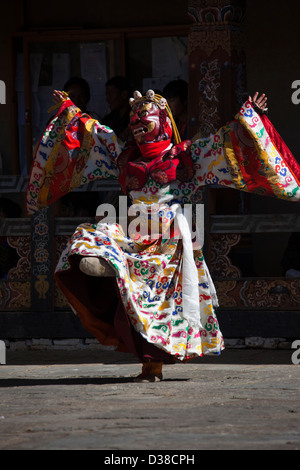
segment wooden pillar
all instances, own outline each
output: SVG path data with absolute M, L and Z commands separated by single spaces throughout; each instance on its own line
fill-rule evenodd
M 245 40 L 242 26 L 245 15 L 245 0 L 189 0 L 188 9 L 192 22 L 189 34 L 189 138 L 198 137 L 206 137 L 213 133 L 217 132 L 219 128 L 231 120 L 245 100 L 246 84 L 246 69 Z M 204 251 L 207 263 L 210 269 L 212 258 L 210 230 L 210 215 L 217 213 L 239 213 L 240 201 L 240 196 L 236 191 L 227 189 L 222 190 L 206 187 L 203 193 L 203 199 L 205 203 L 205 242 Z
M 246 87 L 245 43 L 242 25 L 245 14 L 245 0 L 189 0 L 189 14 L 193 23 L 190 30 L 189 37 L 189 130 L 190 138 L 199 132 L 204 137 L 217 131 L 222 125 L 226 124 L 239 109 Z
M 54 238 L 52 208 L 45 208 L 31 216 L 31 312 L 49 312 L 53 311 L 54 300 L 53 295 L 54 284 L 53 275 L 53 250 Z

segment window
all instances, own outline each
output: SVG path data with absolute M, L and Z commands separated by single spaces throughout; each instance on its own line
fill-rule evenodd
M 30 171 L 33 153 L 45 127 L 51 116 L 47 111 L 52 105 L 52 89 L 62 89 L 70 77 L 82 77 L 88 82 L 91 94 L 87 112 L 100 121 L 109 110 L 105 97 L 105 84 L 108 79 L 116 75 L 128 76 L 134 89 L 145 91 L 150 88 L 161 91 L 167 82 L 181 77 L 188 82 L 187 27 L 182 27 L 161 27 L 139 30 L 115 31 L 69 31 L 65 33 L 50 32 L 38 33 L 26 33 L 15 39 L 15 92 L 17 106 L 15 112 L 15 138 L 14 167 L 19 169 L 18 173 L 25 175 Z

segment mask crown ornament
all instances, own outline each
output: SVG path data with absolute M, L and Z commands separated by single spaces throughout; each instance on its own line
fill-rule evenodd
M 131 107 L 133 107 L 143 101 L 149 101 L 153 102 L 162 110 L 167 108 L 167 100 L 159 95 L 156 95 L 154 91 L 150 89 L 150 91 L 149 89 L 144 97 L 139 91 L 135 91 L 133 95 L 133 98 L 130 98 L 129 102 Z
M 149 89 L 144 96 L 138 91 L 133 92 L 133 98 L 130 98 L 129 101 L 131 108 L 133 108 L 141 103 L 146 101 L 154 103 L 161 111 L 165 110 L 167 114 L 171 121 L 174 137 L 175 144 L 180 144 L 181 140 L 179 133 L 171 111 L 168 104 L 167 100 L 163 97 L 155 93 L 153 90 Z

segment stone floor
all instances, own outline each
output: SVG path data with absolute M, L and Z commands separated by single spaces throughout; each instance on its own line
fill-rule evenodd
M 172 451 L 227 450 L 300 450 L 300 367 L 291 363 L 292 350 L 226 350 L 221 357 L 207 357 L 184 365 L 178 364 L 164 367 L 164 382 L 153 384 L 135 384 L 132 379 L 140 372 L 140 366 L 133 356 L 101 351 L 23 351 L 7 352 L 6 365 L 0 365 L 0 450 L 90 450 L 102 450 L 103 455 L 112 455 L 111 451 L 127 451 L 142 450 L 146 452 Z

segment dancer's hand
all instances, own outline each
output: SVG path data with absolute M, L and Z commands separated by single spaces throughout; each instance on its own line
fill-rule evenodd
M 53 93 L 53 101 L 56 103 L 58 103 L 62 101 L 65 101 L 67 97 L 67 94 L 64 92 L 58 90 L 54 90 Z
M 253 103 L 253 105 L 259 109 L 260 111 L 264 113 L 268 111 L 267 104 L 267 99 L 268 99 L 265 94 L 259 95 L 259 93 L 257 91 L 253 97 L 249 97 L 249 101 Z

